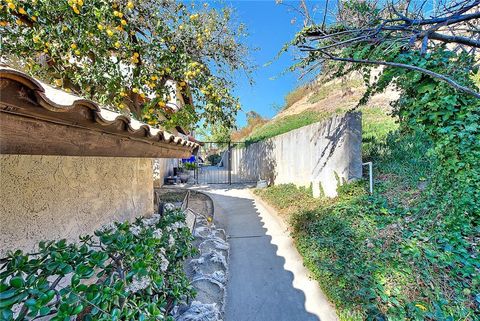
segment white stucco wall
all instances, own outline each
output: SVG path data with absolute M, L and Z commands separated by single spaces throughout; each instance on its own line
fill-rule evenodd
M 79 235 L 88 233 L 113 220 L 129 220 L 142 215 L 149 215 L 153 213 L 153 192 L 152 159 L 121 158 L 12 155 L 0 155 L 0 257 L 11 249 L 33 250 L 39 241 L 66 238 L 72 241 L 77 241 Z
M 238 174 L 244 177 L 250 177 L 254 180 L 265 179 L 271 184 L 282 184 L 293 183 L 299 186 L 312 186 L 314 196 L 317 197 L 323 194 L 329 197 L 337 196 L 337 185 L 362 177 L 361 141 L 362 137 L 361 113 L 349 113 L 345 115 L 338 115 L 323 121 L 309 125 L 257 143 L 252 144 L 245 148 L 235 148 L 232 153 L 232 166 L 233 174 Z
M 153 162 L 153 168 L 154 188 L 158 188 L 164 185 L 164 179 L 169 176 L 173 176 L 173 168 L 178 166 L 179 159 L 169 158 L 163 158 L 161 159 L 154 159 Z

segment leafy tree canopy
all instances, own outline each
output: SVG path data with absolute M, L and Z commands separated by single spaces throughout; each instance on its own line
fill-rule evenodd
M 230 75 L 237 69 L 251 70 L 246 60 L 248 48 L 241 42 L 246 33 L 243 24 L 233 24 L 231 8 L 219 10 L 210 8 L 207 3 L 186 5 L 180 1 L 152 0 L 28 0 L 5 0 L 0 7 L 0 25 L 2 36 L 2 56 L 5 61 L 64 89 L 135 116 L 153 125 L 162 125 L 169 128 L 179 125 L 192 128 L 201 118 L 207 123 L 218 122 L 230 127 L 240 106 L 238 100 L 231 93 L 232 81 Z M 176 113 L 167 103 L 171 98 L 184 101 L 185 107 Z

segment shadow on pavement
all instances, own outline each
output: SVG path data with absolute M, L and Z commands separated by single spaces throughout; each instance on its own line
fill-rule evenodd
M 260 211 L 248 191 L 248 186 L 241 185 L 237 186 L 219 185 L 200 188 L 213 199 L 215 208 L 215 223 L 226 231 L 230 245 L 229 272 L 229 279 L 227 285 L 227 300 L 225 317 L 226 321 L 319 321 L 336 320 L 334 309 L 324 300 L 319 302 L 315 296 L 310 296 L 309 305 L 304 290 L 308 282 L 298 281 L 299 277 L 294 275 L 286 266 L 292 266 L 289 247 L 293 248 L 292 242 L 287 233 L 280 225 L 276 226 L 269 218 L 261 215 Z M 302 265 L 301 259 L 297 259 L 293 265 Z M 285 260 L 283 255 L 288 255 L 290 263 Z M 299 278 L 309 280 L 305 275 Z M 303 289 L 297 288 L 301 282 Z M 328 315 L 321 319 L 319 315 Z M 314 310 L 312 313 L 306 310 Z M 310 293 L 309 289 L 305 290 Z

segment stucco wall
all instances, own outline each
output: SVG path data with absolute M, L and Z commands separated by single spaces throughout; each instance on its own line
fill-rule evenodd
M 330 197 L 336 196 L 338 184 L 362 177 L 361 138 L 362 133 L 361 126 L 361 113 L 349 113 L 345 115 L 338 115 L 324 121 L 312 124 L 260 142 L 252 144 L 245 148 L 234 149 L 232 153 L 232 166 L 233 174 L 239 174 L 243 177 L 250 177 L 254 180 L 265 179 L 271 184 L 280 184 L 293 183 L 299 186 L 312 186 L 314 196 L 318 197 L 323 194 Z
M 79 235 L 88 233 L 113 220 L 124 220 L 153 213 L 153 194 L 152 161 L 148 159 L 122 158 L 38 156 L 22 155 L 0 155 L 0 256 L 4 255 L 7 250 L 14 249 L 32 250 L 39 241 L 64 238 L 74 241 L 78 240 Z
M 154 159 L 153 162 L 153 183 L 154 187 L 161 187 L 164 183 L 164 179 L 167 175 L 168 169 L 168 159 Z
M 158 188 L 162 186 L 163 186 L 165 178 L 173 175 L 173 169 L 174 167 L 178 167 L 178 159 L 167 158 L 163 158 L 161 159 L 154 159 L 153 162 L 153 169 L 154 187 Z

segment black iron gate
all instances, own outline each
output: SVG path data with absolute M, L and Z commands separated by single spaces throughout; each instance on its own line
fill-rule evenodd
M 245 143 L 241 142 L 205 142 L 197 154 L 197 168 L 195 172 L 195 179 L 198 184 L 224 184 L 253 183 L 258 179 L 250 172 L 246 170 L 245 161 Z

